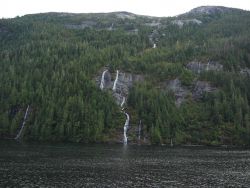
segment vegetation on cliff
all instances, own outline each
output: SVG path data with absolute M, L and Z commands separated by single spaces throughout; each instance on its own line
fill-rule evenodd
M 52 13 L 28 15 L 11 19 L 0 19 L 0 137 L 15 137 L 22 121 L 26 108 L 30 104 L 30 111 L 23 139 L 47 141 L 102 142 L 114 139 L 114 135 L 121 134 L 125 118 L 112 97 L 108 91 L 102 92 L 96 84 L 95 78 L 101 75 L 101 71 L 106 65 L 112 73 L 117 69 L 134 74 L 144 75 L 145 79 L 143 83 L 136 84 L 130 89 L 127 108 L 131 115 L 131 127 L 136 127 L 142 119 L 144 136 L 154 143 L 170 143 L 171 138 L 175 143 L 216 144 L 250 144 L 250 112 L 249 108 L 250 94 L 250 12 L 232 9 L 231 11 L 221 11 L 208 14 L 186 14 L 171 18 L 158 18 L 134 15 L 127 12 L 102 14 L 76 14 Z M 177 78 L 187 88 L 193 88 L 196 81 L 205 81 L 217 89 L 212 92 L 204 92 L 200 98 L 193 97 L 192 93 L 187 93 L 185 100 L 180 106 L 176 106 L 176 96 L 174 92 L 163 87 L 164 83 Z M 197 72 L 187 68 L 187 64 L 194 61 L 204 64 L 211 61 L 217 62 L 224 67 L 220 71 L 212 70 Z M 134 138 L 136 133 L 130 130 L 130 138 Z M 152 48 L 155 42 L 157 47 Z M 195 19 L 199 21 L 186 21 Z

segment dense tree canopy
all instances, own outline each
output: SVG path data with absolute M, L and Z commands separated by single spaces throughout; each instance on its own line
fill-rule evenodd
M 245 11 L 235 11 L 230 13 L 210 15 L 181 15 L 178 19 L 200 19 L 203 24 L 185 24 L 181 27 L 173 23 L 174 18 L 156 18 L 133 15 L 133 19 L 116 17 L 116 13 L 104 14 L 69 14 L 53 13 L 28 15 L 11 19 L 0 19 L 0 136 L 6 138 L 14 137 L 17 133 L 28 105 L 31 109 L 25 130 L 24 138 L 33 140 L 54 141 L 94 142 L 111 140 L 123 128 L 124 118 L 110 93 L 101 91 L 96 84 L 96 77 L 100 76 L 103 67 L 108 66 L 111 72 L 118 69 L 135 74 L 141 74 L 145 76 L 144 83 L 136 84 L 130 89 L 127 107 L 132 116 L 132 125 L 137 126 L 138 120 L 142 120 L 148 138 L 154 143 L 170 143 L 170 139 L 177 143 L 228 144 L 250 144 L 250 113 L 249 109 L 250 93 L 249 74 L 240 74 L 241 69 L 250 68 L 250 13 Z M 195 100 L 192 96 L 188 96 L 185 102 L 178 108 L 175 104 L 175 97 L 173 93 L 163 88 L 162 84 L 167 81 L 178 77 L 184 85 L 189 88 L 193 87 L 196 80 L 206 81 L 216 87 L 216 92 L 206 93 L 199 100 Z M 208 71 L 197 74 L 187 69 L 186 65 L 191 61 L 216 61 L 223 65 L 223 71 Z M 160 26 L 151 26 L 147 23 L 155 23 L 158 19 Z M 157 48 L 152 49 L 152 39 L 157 43 Z

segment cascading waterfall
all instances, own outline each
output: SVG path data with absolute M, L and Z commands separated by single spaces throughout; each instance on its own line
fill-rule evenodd
M 22 124 L 22 126 L 20 130 L 16 136 L 15 138 L 17 141 L 20 137 L 24 128 L 28 114 L 29 110 L 29 105 L 28 105 L 26 110 Z
M 126 120 L 124 126 L 124 138 L 123 142 L 126 146 L 128 141 L 127 134 L 127 133 L 129 125 L 130 118 L 128 113 L 125 112 L 123 107 L 126 101 L 126 99 L 124 96 L 120 105 L 121 109 L 121 112 L 125 114 L 126 116 Z M 119 77 L 119 70 L 116 71 L 116 76 L 113 86 L 112 90 L 114 91 L 112 92 L 116 92 L 117 84 Z M 100 84 L 100 88 L 102 91 L 104 87 L 104 83 L 105 79 L 104 81 L 105 73 L 109 70 L 105 70 L 102 74 L 101 82 Z
M 207 63 L 206 71 L 210 70 L 209 69 L 210 62 Z
M 120 106 L 123 107 L 125 103 L 125 99 L 126 100 L 124 96 Z
M 118 79 L 119 73 L 118 69 L 116 72 L 116 78 L 114 82 L 113 89 L 113 91 L 116 91 L 116 87 Z
M 100 85 L 100 89 L 103 90 L 104 86 L 104 81 L 105 83 L 104 77 L 105 79 L 105 73 L 109 70 L 104 70 L 106 71 L 103 71 Z
M 126 120 L 124 126 L 124 144 L 127 144 L 127 131 L 129 126 L 129 122 L 130 118 L 128 113 L 125 112 L 124 114 L 126 115 Z
M 154 48 L 156 48 L 156 44 L 154 42 L 153 47 Z
M 138 140 L 142 139 L 141 138 L 141 119 L 139 124 L 138 131 Z

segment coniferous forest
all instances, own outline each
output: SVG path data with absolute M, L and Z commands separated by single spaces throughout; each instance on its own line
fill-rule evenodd
M 214 7 L 214 11 L 204 13 L 193 11 L 174 17 L 155 17 L 141 16 L 126 12 L 90 14 L 50 13 L 27 15 L 10 19 L 0 19 L 0 138 L 15 138 L 22 125 L 25 112 L 29 105 L 29 110 L 26 124 L 21 136 L 25 140 L 59 142 L 63 141 L 76 142 L 115 142 L 122 139 L 125 118 L 115 100 L 110 90 L 100 90 L 99 85 L 102 73 L 105 68 L 109 70 L 114 81 L 115 70 L 119 70 L 132 75 L 141 75 L 143 81 L 134 83 L 129 89 L 125 108 L 131 119 L 128 134 L 129 141 L 137 142 L 137 128 L 140 120 L 143 126 L 143 137 L 146 143 L 167 144 L 171 142 L 175 144 L 238 145 L 250 145 L 250 12 L 237 9 Z

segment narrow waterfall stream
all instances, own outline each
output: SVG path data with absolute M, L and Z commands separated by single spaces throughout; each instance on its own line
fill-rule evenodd
M 116 87 L 118 79 L 119 73 L 118 69 L 116 72 L 116 78 L 114 82 L 113 89 L 113 91 L 116 91 Z
M 199 75 L 201 70 L 200 69 L 200 61 L 198 64 L 198 73 Z
M 103 90 L 105 81 L 104 78 L 105 80 L 105 73 L 109 70 L 104 70 L 102 74 L 101 82 L 100 85 L 100 89 Z
M 114 81 L 113 87 L 112 88 L 113 92 L 120 95 L 121 96 L 122 96 L 122 101 L 120 105 L 121 109 L 121 112 L 125 114 L 126 116 L 126 120 L 124 126 L 124 132 L 123 132 L 124 134 L 123 143 L 126 145 L 128 141 L 127 134 L 128 129 L 129 125 L 130 117 L 128 113 L 124 110 L 123 106 L 125 105 L 126 101 L 126 97 L 125 97 L 121 95 L 121 92 L 120 94 L 116 92 L 117 88 L 117 85 L 119 77 L 119 70 L 117 70 L 116 73 L 116 77 Z M 105 85 L 105 75 L 108 70 L 104 70 L 102 74 L 100 86 L 100 89 L 103 90 Z
M 139 124 L 138 131 L 138 139 L 140 142 L 141 136 L 141 119 Z
M 126 100 L 124 96 L 120 106 L 123 107 L 125 103 L 125 99 Z
M 20 137 L 24 128 L 28 114 L 29 110 L 29 105 L 28 105 L 23 119 L 22 126 L 20 130 L 17 135 L 16 134 L 15 140 L 18 140 Z
M 209 69 L 210 62 L 207 63 L 206 71 L 210 70 Z
M 128 113 L 124 112 L 124 113 L 126 116 L 126 120 L 124 126 L 124 143 L 126 146 L 127 142 L 127 131 L 129 126 L 129 122 L 130 118 Z
M 124 111 L 123 110 L 124 110 L 122 107 L 122 112 L 126 115 L 126 120 L 124 126 L 124 138 L 123 143 L 126 144 L 127 144 L 127 139 L 128 141 L 127 136 L 127 132 L 129 124 L 129 114 Z M 117 85 L 117 84 L 119 77 L 119 70 L 117 70 L 116 73 L 116 77 L 114 83 L 113 88 L 112 88 L 115 93 Z M 123 107 L 124 103 L 125 105 L 125 100 L 126 100 L 124 96 L 122 102 L 120 106 Z

